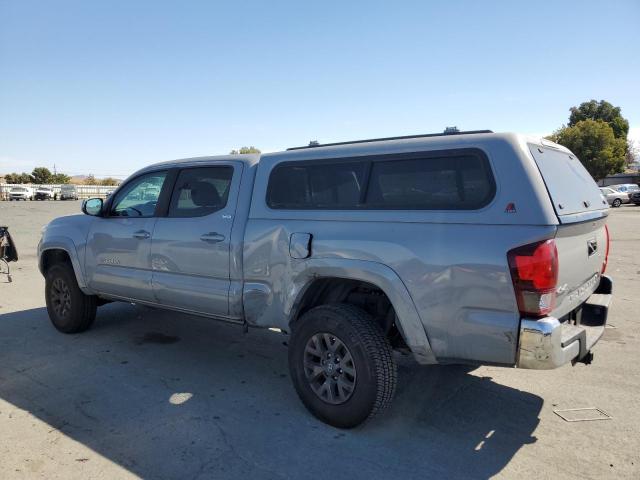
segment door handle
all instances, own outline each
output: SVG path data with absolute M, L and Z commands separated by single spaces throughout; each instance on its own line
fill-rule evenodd
M 151 235 L 148 231 L 142 230 L 140 230 L 133 233 L 133 237 L 139 239 L 148 239 Z
M 213 243 L 217 243 L 222 241 L 225 240 L 225 236 L 216 232 L 211 232 L 201 235 L 200 238 L 201 240 L 206 242 Z

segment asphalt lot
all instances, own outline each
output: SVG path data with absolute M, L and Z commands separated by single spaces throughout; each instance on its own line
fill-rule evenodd
M 36 249 L 41 227 L 54 217 L 79 212 L 79 202 L 0 202 L 0 224 L 8 224 L 19 248 L 20 262 L 12 264 L 13 284 L 0 277 L 0 479 L 29 478 L 66 479 L 165 478 L 325 478 L 338 479 L 408 478 L 640 478 L 640 341 L 638 279 L 640 275 L 640 207 L 630 206 L 611 210 L 609 225 L 612 237 L 609 272 L 614 278 L 615 297 L 605 335 L 596 347 L 593 365 L 566 366 L 554 371 L 532 371 L 491 367 L 418 367 L 407 358 L 400 358 L 399 388 L 392 408 L 386 415 L 355 430 L 339 431 L 314 420 L 300 403 L 289 380 L 284 336 L 268 331 L 249 331 L 201 318 L 125 304 L 111 304 L 100 308 L 94 329 L 77 336 L 58 334 L 49 323 L 44 305 L 44 282 L 37 269 Z M 611 415 L 611 420 L 567 423 L 554 413 L 554 409 L 597 407 Z

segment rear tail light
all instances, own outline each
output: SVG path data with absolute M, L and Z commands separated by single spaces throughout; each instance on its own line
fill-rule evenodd
M 604 274 L 606 270 L 608 262 L 608 258 L 610 245 L 610 236 L 609 232 L 608 227 L 609 226 L 605 225 L 605 233 L 606 239 L 605 256 L 604 261 L 602 267 L 601 274 Z
M 559 265 L 556 242 L 552 239 L 515 248 L 508 252 L 508 260 L 519 309 L 521 316 L 536 317 L 542 317 L 549 314 L 555 307 Z

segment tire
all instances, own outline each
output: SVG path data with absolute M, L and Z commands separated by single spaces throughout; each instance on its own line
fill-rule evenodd
M 293 326 L 289 345 L 289 369 L 294 386 L 302 402 L 313 415 L 327 424 L 340 428 L 354 428 L 387 408 L 391 403 L 396 388 L 397 370 L 391 346 L 381 328 L 370 315 L 361 309 L 349 304 L 331 304 L 316 307 L 305 313 Z
M 46 272 L 45 295 L 47 310 L 50 319 L 55 328 L 61 332 L 70 334 L 83 332 L 90 328 L 95 319 L 97 306 L 96 296 L 85 295 L 78 286 L 74 271 L 68 263 L 59 263 L 54 265 Z
M 612 204 L 612 207 L 617 208 L 621 206 L 622 202 L 620 199 L 615 199 Z

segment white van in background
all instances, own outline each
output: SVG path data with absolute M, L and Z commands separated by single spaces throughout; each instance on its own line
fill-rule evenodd
M 23 186 L 15 186 L 10 189 L 9 194 L 9 201 L 18 200 L 33 200 L 34 196 L 34 192 L 31 187 Z
M 78 200 L 79 198 L 76 186 L 71 184 L 62 184 L 60 191 L 60 200 Z

